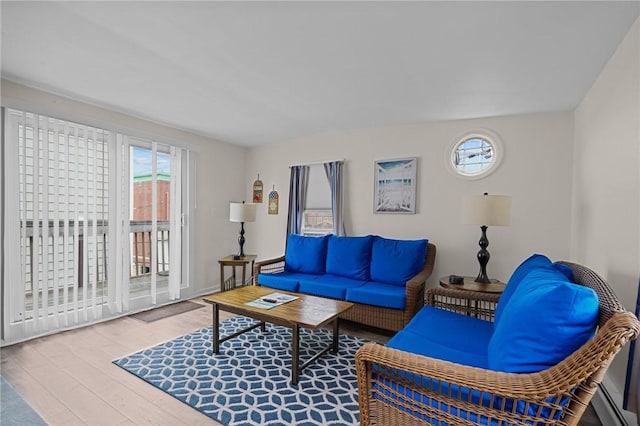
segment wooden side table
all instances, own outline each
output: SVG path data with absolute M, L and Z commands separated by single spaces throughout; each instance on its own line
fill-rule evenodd
M 478 292 L 496 294 L 500 294 L 504 291 L 506 284 L 498 280 L 493 280 L 489 283 L 479 283 L 475 281 L 475 277 L 463 276 L 463 284 L 454 284 L 449 282 L 449 275 L 439 278 L 441 286 L 446 288 L 472 292 Z M 495 303 L 488 307 L 485 302 L 470 299 L 466 299 L 466 315 L 475 317 L 477 318 L 484 317 L 483 311 L 487 309 L 495 312 Z
M 246 270 L 247 265 L 249 265 L 249 270 L 252 274 L 254 260 L 257 258 L 257 255 L 246 255 L 238 259 L 234 259 L 234 255 L 229 255 L 218 260 L 220 267 L 220 275 L 221 291 L 226 291 L 236 287 L 236 267 L 241 266 L 242 268 L 242 280 L 241 285 L 245 285 L 247 281 Z M 230 265 L 232 272 L 232 276 L 225 280 L 225 267 Z
M 471 291 L 490 293 L 501 293 L 504 291 L 506 284 L 498 280 L 491 279 L 491 283 L 479 283 L 475 281 L 475 277 L 465 276 L 464 275 L 462 284 L 453 284 L 449 282 L 449 275 L 441 277 L 439 281 L 441 286 L 447 288 Z

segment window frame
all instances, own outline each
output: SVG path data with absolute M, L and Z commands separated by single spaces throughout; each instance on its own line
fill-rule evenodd
M 445 161 L 447 165 L 447 169 L 456 176 L 468 180 L 475 180 L 485 178 L 497 170 L 502 162 L 504 155 L 504 148 L 501 138 L 494 132 L 487 129 L 479 129 L 470 131 L 455 139 L 450 145 L 445 154 Z M 477 172 L 467 173 L 459 169 L 455 162 L 456 153 L 460 145 L 474 139 L 480 139 L 487 142 L 491 146 L 493 159 L 489 166 Z

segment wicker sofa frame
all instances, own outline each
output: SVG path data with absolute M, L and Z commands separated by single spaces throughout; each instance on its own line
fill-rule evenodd
M 496 424 L 577 425 L 614 357 L 626 343 L 638 336 L 640 325 L 637 317 L 624 309 L 607 283 L 592 270 L 574 263 L 560 262 L 572 267 L 576 283 L 592 288 L 599 296 L 599 314 L 596 336 L 558 364 L 540 372 L 523 374 L 498 372 L 471 367 L 388 348 L 378 344 L 367 343 L 355 354 L 359 392 L 361 425 L 404 425 L 437 424 L 465 425 Z M 499 295 L 438 288 L 430 288 L 426 294 L 426 304 L 447 310 L 474 315 L 492 321 Z M 472 391 L 488 398 L 502 397 L 501 409 L 491 408 L 471 400 Z M 467 397 L 456 396 L 451 385 L 446 392 L 436 384 L 445 382 L 469 390 Z M 431 399 L 431 405 L 407 396 L 407 390 Z M 463 412 L 478 414 L 464 419 L 453 414 Z M 520 415 L 514 402 L 510 408 L 504 402 L 510 400 L 520 402 Z M 558 402 L 568 397 L 568 404 L 563 409 Z M 430 388 L 424 386 L 423 378 L 432 379 Z M 429 423 L 415 416 L 432 419 Z M 391 396 L 383 401 L 380 395 Z
M 403 328 L 424 305 L 426 281 L 433 272 L 436 254 L 436 246 L 430 242 L 428 246 L 424 268 L 406 283 L 406 305 L 404 310 L 387 308 L 357 303 L 353 307 L 339 318 L 386 330 L 397 331 Z M 253 284 L 258 285 L 258 273 L 276 273 L 284 270 L 285 260 L 284 255 L 279 257 L 255 262 L 253 269 Z

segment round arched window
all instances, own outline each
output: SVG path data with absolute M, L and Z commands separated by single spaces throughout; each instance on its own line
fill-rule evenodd
M 453 144 L 448 156 L 448 162 L 452 170 L 458 175 L 470 179 L 477 179 L 486 176 L 495 170 L 499 164 L 502 158 L 502 148 L 497 136 L 484 131 L 470 133 L 459 139 Z

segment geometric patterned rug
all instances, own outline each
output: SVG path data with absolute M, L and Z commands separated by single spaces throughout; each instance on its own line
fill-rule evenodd
M 330 351 L 300 372 L 298 385 L 291 385 L 290 351 L 291 331 L 284 327 L 267 324 L 265 334 L 258 328 L 222 343 L 219 355 L 211 353 L 212 328 L 208 327 L 114 361 L 119 366 L 226 426 L 265 425 L 359 425 L 359 412 L 354 358 L 356 350 L 368 341 L 341 333 L 338 355 Z M 323 329 L 314 330 L 300 329 L 300 364 L 331 343 L 331 331 Z M 257 322 L 250 318 L 235 316 L 220 323 L 221 337 Z

